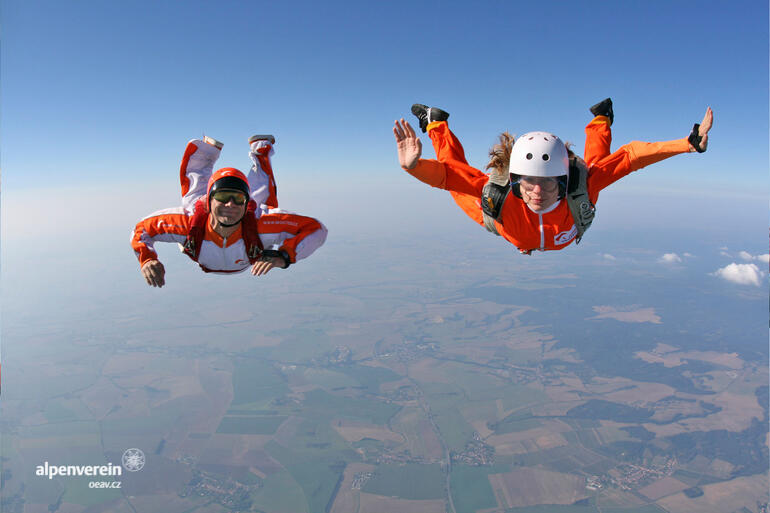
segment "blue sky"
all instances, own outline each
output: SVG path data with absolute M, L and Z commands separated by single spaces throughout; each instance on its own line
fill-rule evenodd
M 719 189 L 737 193 L 768 194 L 768 9 L 765 2 L 679 2 L 515 2 L 511 1 L 341 2 L 110 2 L 2 1 L 2 164 L 4 193 L 27 187 L 136 183 L 173 188 L 184 142 L 205 133 L 225 142 L 221 165 L 247 166 L 245 139 L 253 133 L 272 132 L 278 137 L 276 167 L 280 179 L 319 180 L 333 187 L 336 180 L 360 180 L 363 185 L 400 178 L 390 127 L 394 118 L 409 115 L 409 105 L 419 102 L 445 107 L 472 163 L 480 166 L 498 131 L 550 130 L 582 148 L 588 105 L 612 95 L 616 105 L 615 146 L 632 139 L 651 140 L 683 137 L 709 104 L 716 113 L 711 148 L 706 155 L 679 157 L 619 187 Z

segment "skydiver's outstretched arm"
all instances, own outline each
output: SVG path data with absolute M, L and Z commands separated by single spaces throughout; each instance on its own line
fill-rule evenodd
M 396 120 L 394 126 L 393 130 L 397 144 L 397 148 L 400 166 L 405 170 L 413 169 L 420 158 L 422 149 L 422 144 L 415 132 L 408 122 L 401 118 L 401 120 Z
M 161 287 L 165 285 L 165 268 L 159 260 L 149 260 L 144 263 L 141 268 L 141 273 L 149 285 L 155 287 Z

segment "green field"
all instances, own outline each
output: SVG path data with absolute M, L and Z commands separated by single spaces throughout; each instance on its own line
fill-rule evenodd
M 457 384 L 424 383 L 422 386 L 434 420 L 438 426 L 442 437 L 451 450 L 461 452 L 472 437 L 474 430 L 461 413 L 459 408 L 469 403 L 464 391 Z
M 353 379 L 369 393 L 378 393 L 380 384 L 392 381 L 397 381 L 403 377 L 387 368 L 358 365 L 346 366 L 338 368 L 339 372 Z
M 456 452 L 462 452 L 466 445 L 472 438 L 474 431 L 473 427 L 467 423 L 460 413 L 457 407 L 448 402 L 438 401 L 434 403 L 433 398 L 430 398 L 431 410 L 434 420 L 437 424 L 442 437 L 450 449 Z
M 494 423 L 489 426 L 496 434 L 503 434 L 527 430 L 536 428 L 542 425 L 541 421 L 533 417 L 531 413 L 528 409 L 525 409 L 514 412 L 499 422 Z
M 310 513 L 324 513 L 330 501 L 346 465 L 346 459 L 349 455 L 330 450 L 309 450 L 284 447 L 272 441 L 265 445 L 266 451 L 282 465 L 291 475 L 301 488 L 307 502 Z
M 374 477 L 365 483 L 361 491 L 369 493 L 386 496 L 394 496 L 406 499 L 416 500 L 441 499 L 445 497 L 445 491 L 444 487 L 445 477 L 438 464 L 426 465 L 415 464 L 397 465 L 387 464 L 377 466 Z
M 594 506 L 588 505 L 539 505 L 534 506 L 506 509 L 504 513 L 600 513 Z M 632 513 L 630 510 L 626 513 Z M 605 512 L 603 508 L 601 512 Z
M 253 505 L 262 510 L 278 513 L 309 513 L 308 504 L 302 489 L 286 470 L 270 475 L 264 480 L 263 487 L 256 492 L 252 494 Z
M 274 434 L 278 428 L 287 417 L 285 416 L 225 416 L 218 427 L 216 432 L 224 434 L 242 434 L 265 435 Z
M 453 502 L 457 513 L 473 513 L 477 510 L 495 508 L 497 504 L 493 491 L 488 479 L 489 474 L 508 472 L 510 467 L 502 465 L 486 466 L 482 467 L 462 465 L 453 465 L 451 476 L 451 485 Z
M 359 382 L 351 377 L 341 372 L 334 370 L 312 367 L 304 370 L 301 375 L 307 383 L 315 385 L 328 390 L 345 387 L 352 387 L 359 386 Z
M 303 404 L 303 417 L 305 412 L 312 414 L 314 417 L 327 419 L 336 418 L 347 418 L 367 421 L 377 425 L 385 425 L 390 418 L 398 412 L 400 406 L 371 399 L 338 396 L 320 389 L 316 389 L 305 393 L 305 400 Z
M 284 396 L 289 390 L 284 377 L 267 362 L 255 359 L 237 359 L 235 363 L 232 379 L 233 383 L 234 397 L 231 405 L 242 407 L 251 403 L 269 403 L 272 399 Z

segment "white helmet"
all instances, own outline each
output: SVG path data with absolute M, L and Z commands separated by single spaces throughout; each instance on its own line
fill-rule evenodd
M 529 132 L 517 138 L 511 151 L 509 173 L 523 176 L 554 177 L 567 175 L 569 170 L 569 160 L 566 147 L 562 140 L 555 135 L 545 132 Z

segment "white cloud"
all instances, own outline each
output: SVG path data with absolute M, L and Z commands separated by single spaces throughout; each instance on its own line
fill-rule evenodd
M 659 262 L 667 264 L 679 263 L 683 260 L 675 253 L 666 253 L 657 261 Z
M 755 264 L 742 264 L 732 263 L 720 269 L 711 274 L 727 281 L 739 284 L 760 286 L 763 273 L 759 269 Z
M 607 253 L 605 253 L 602 255 L 604 259 L 612 261 L 615 261 L 616 259 L 617 258 L 612 255 Z
M 725 251 L 720 251 L 720 255 L 730 258 L 733 257 L 730 254 Z
M 689 258 L 693 258 L 694 256 L 694 255 L 687 252 L 686 251 L 683 255 L 684 257 Z
M 766 263 L 770 263 L 770 254 L 763 254 L 754 256 L 750 253 L 746 251 L 739 251 L 739 257 L 744 260 L 749 262 L 756 261 Z

